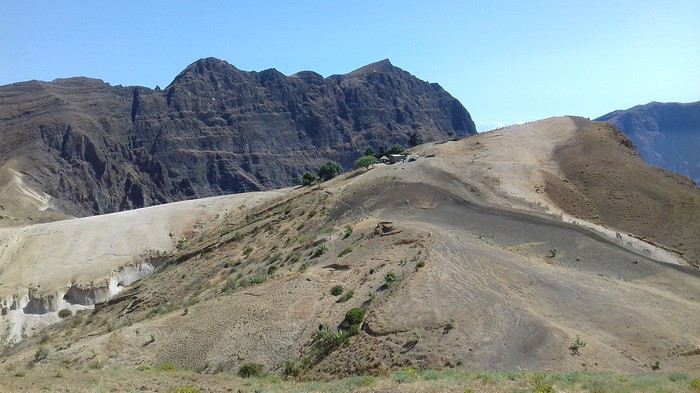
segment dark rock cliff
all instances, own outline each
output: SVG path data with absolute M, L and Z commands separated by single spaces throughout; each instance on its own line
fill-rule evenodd
M 316 170 L 325 160 L 336 160 L 347 168 L 368 147 L 376 149 L 396 143 L 406 144 L 414 131 L 426 142 L 473 134 L 477 131 L 468 112 L 460 103 L 437 84 L 422 81 L 385 60 L 363 67 L 348 74 L 325 77 L 307 70 L 287 77 L 274 69 L 257 72 L 242 71 L 220 59 L 206 58 L 191 64 L 165 89 L 113 86 L 96 79 L 74 78 L 45 82 L 29 81 L 0 87 L 0 164 L 20 171 L 31 184 L 52 196 L 63 211 L 77 215 L 98 214 L 205 196 L 260 190 L 290 185 L 306 170 Z
M 653 102 L 645 105 L 641 105 L 625 110 L 618 110 L 601 117 L 595 120 L 611 123 L 620 128 L 633 142 L 644 159 L 650 164 L 682 174 L 693 180 L 696 184 L 700 184 L 700 102 L 690 103 L 663 103 Z

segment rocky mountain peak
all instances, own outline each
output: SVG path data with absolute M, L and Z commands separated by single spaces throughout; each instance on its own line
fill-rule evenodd
M 324 77 L 310 70 L 287 76 L 273 68 L 262 71 L 242 71 L 220 58 L 203 58 L 187 66 L 166 89 L 112 86 L 96 80 L 78 79 L 67 88 L 64 81 L 42 83 L 42 89 L 28 89 L 19 84 L 0 87 L 0 120 L 3 142 L 0 168 L 8 160 L 18 163 L 16 170 L 33 179 L 36 189 L 53 197 L 61 211 L 76 215 L 104 213 L 199 197 L 269 189 L 291 185 L 306 171 L 315 171 L 328 160 L 335 160 L 347 169 L 368 147 L 377 150 L 399 143 L 406 146 L 415 132 L 426 142 L 476 134 L 474 124 L 467 110 L 453 97 L 440 87 L 421 80 L 384 60 L 360 68 L 348 74 Z
M 357 69 L 353 71 L 347 75 L 355 77 L 361 76 L 372 73 L 387 73 L 399 71 L 403 71 L 402 69 L 393 65 L 388 58 L 364 66 Z

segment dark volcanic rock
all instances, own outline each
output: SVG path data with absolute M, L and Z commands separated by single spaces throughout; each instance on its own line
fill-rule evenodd
M 267 189 L 290 185 L 306 170 L 316 170 L 325 160 L 336 160 L 347 168 L 368 146 L 376 149 L 398 143 L 406 144 L 414 131 L 426 142 L 476 133 L 473 121 L 465 108 L 437 84 L 422 81 L 385 60 L 361 68 L 348 74 L 327 77 L 308 71 L 286 76 L 274 69 L 257 72 L 242 71 L 222 60 L 207 57 L 190 65 L 165 89 L 113 86 L 95 79 L 73 78 L 45 82 L 29 81 L 0 87 L 0 163 L 23 173 L 27 181 L 55 198 L 64 211 L 78 215 L 110 212 L 191 198 Z
M 645 160 L 650 164 L 676 172 L 691 178 L 696 184 L 700 184 L 700 102 L 690 103 L 653 103 L 637 106 L 629 109 L 616 111 L 603 116 L 595 120 L 608 122 L 617 126 L 632 140 Z

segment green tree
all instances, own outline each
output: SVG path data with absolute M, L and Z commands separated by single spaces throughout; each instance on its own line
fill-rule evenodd
M 319 169 L 318 173 L 318 177 L 323 181 L 327 181 L 335 177 L 342 172 L 342 167 L 337 163 L 333 161 L 328 161 Z
M 357 159 L 354 164 L 354 168 L 357 169 L 362 168 L 360 167 L 368 168 L 372 165 L 377 164 L 378 162 L 377 158 L 372 155 L 366 155 Z
M 414 131 L 410 136 L 409 141 L 409 145 L 413 147 L 423 143 L 422 137 L 419 135 Z
M 302 180 L 302 185 L 305 186 L 309 186 L 316 182 L 317 178 L 314 174 L 307 172 L 306 171 L 303 175 Z
M 366 149 L 364 153 L 365 156 L 375 156 L 375 154 L 374 150 L 370 147 Z
M 387 155 L 394 154 L 402 154 L 405 150 L 404 146 L 403 146 L 399 144 L 394 144 L 386 153 Z

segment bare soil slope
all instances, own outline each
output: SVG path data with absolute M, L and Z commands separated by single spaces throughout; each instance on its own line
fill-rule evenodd
M 79 313 L 6 350 L 1 361 L 14 367 L 93 367 L 147 369 L 187 368 L 202 373 L 236 371 L 246 363 L 259 363 L 265 371 L 304 378 L 324 378 L 361 373 L 380 373 L 405 367 L 531 370 L 649 372 L 658 367 L 666 371 L 694 372 L 700 369 L 700 271 L 683 259 L 629 235 L 618 239 L 613 230 L 581 218 L 569 219 L 563 206 L 545 192 L 550 178 L 571 182 L 556 157 L 559 147 L 578 142 L 578 134 L 595 134 L 595 127 L 572 118 L 555 118 L 452 142 L 418 146 L 407 162 L 348 173 L 318 186 L 299 188 L 258 204 L 242 214 L 231 214 L 202 226 L 167 256 L 155 273 L 129 286 L 93 311 Z M 600 134 L 601 143 L 619 143 L 614 134 Z M 627 169 L 619 155 L 609 155 L 610 164 Z M 358 320 L 345 314 L 355 307 L 365 310 Z M 641 210 L 632 217 L 642 222 L 648 218 Z M 699 232 L 690 227 L 688 237 Z M 341 294 L 331 293 L 339 284 Z M 626 176 L 639 175 L 631 169 Z
M 548 196 L 566 211 L 574 215 L 645 238 L 669 248 L 680 254 L 690 263 L 700 266 L 700 194 L 692 181 L 680 175 L 646 165 L 626 137 L 611 125 L 588 122 L 577 118 L 578 131 L 575 137 L 558 147 L 555 152 L 554 157 L 566 178 L 562 180 L 549 177 L 546 189 Z

